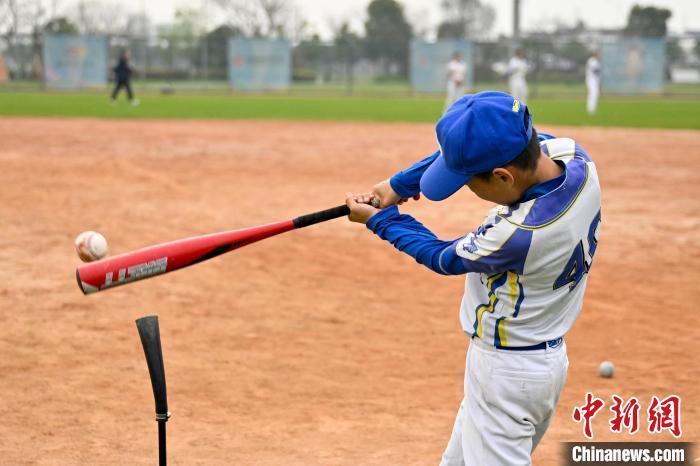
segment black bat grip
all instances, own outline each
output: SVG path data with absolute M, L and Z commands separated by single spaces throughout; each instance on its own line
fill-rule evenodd
M 321 211 L 297 217 L 293 219 L 294 227 L 297 228 L 301 228 L 322 222 L 345 216 L 350 215 L 350 209 L 345 205 L 341 205 L 336 207 Z
M 166 385 L 158 318 L 157 316 L 148 316 L 136 320 L 136 324 L 144 351 L 150 376 L 155 402 L 156 420 L 161 421 L 167 421 L 169 414 L 168 409 Z

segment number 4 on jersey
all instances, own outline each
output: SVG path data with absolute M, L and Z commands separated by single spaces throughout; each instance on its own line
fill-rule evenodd
M 590 269 L 597 246 L 598 241 L 597 236 L 598 228 L 601 218 L 600 210 L 590 225 L 587 237 L 588 247 L 588 254 L 590 261 L 586 261 L 586 254 L 584 248 L 583 240 L 580 241 L 574 250 L 563 271 L 556 280 L 553 286 L 554 290 L 568 285 L 571 292 L 578 284 L 583 277 Z

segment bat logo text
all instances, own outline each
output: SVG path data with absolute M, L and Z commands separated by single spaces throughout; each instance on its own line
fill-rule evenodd
M 127 268 L 122 268 L 118 270 L 117 278 L 115 281 L 112 271 L 106 273 L 104 285 L 102 287 L 103 289 L 147 277 L 166 272 L 168 258 L 166 257 L 165 257 L 139 264 L 134 265 Z

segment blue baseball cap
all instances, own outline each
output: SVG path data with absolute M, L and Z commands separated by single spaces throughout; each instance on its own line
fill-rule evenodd
M 476 174 L 486 172 L 505 165 L 514 160 L 528 145 L 532 136 L 532 120 L 526 105 L 510 95 L 502 92 L 488 91 L 462 97 L 450 107 L 437 123 L 436 128 L 437 139 L 440 146 L 440 154 L 426 170 L 420 180 L 420 191 L 429 199 L 435 201 L 444 200 L 462 187 Z

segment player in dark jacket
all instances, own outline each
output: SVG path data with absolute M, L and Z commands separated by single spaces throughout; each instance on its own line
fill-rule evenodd
M 138 99 L 135 99 L 131 87 L 130 82 L 133 71 L 129 64 L 129 54 L 128 50 L 124 50 L 120 56 L 117 66 L 113 68 L 115 79 L 115 86 L 111 96 L 112 101 L 115 102 L 118 94 L 122 87 L 126 89 L 128 99 L 131 104 L 135 106 L 139 104 Z

